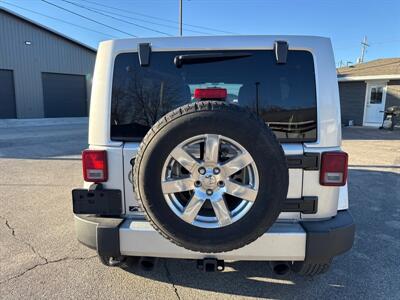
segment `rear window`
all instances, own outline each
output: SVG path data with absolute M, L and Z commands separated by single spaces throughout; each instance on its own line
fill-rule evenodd
M 196 51 L 152 52 L 150 66 L 140 67 L 138 53 L 127 53 L 119 54 L 115 60 L 112 94 L 111 139 L 121 141 L 140 141 L 155 122 L 168 112 L 182 105 L 200 100 L 194 98 L 194 89 L 221 88 L 226 89 L 227 93 L 226 102 L 245 107 L 257 114 L 267 123 L 281 142 L 310 142 L 316 140 L 317 115 L 314 64 L 312 54 L 307 51 L 289 50 L 286 64 L 277 64 L 272 50 L 259 50 L 247 51 L 214 51 L 218 53 L 241 53 L 246 52 L 246 56 L 227 60 L 186 64 L 179 68 L 174 64 L 174 59 L 177 55 L 196 54 L 203 53 L 212 54 L 213 51 Z

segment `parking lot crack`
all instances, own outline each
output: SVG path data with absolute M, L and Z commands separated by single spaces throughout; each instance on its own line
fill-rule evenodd
M 164 263 L 163 263 L 166 273 L 167 278 L 170 283 L 174 289 L 175 294 L 177 297 L 177 299 L 181 300 L 181 298 L 179 294 L 176 286 L 172 278 L 172 276 L 169 270 L 165 259 L 164 258 Z
M 20 273 L 2 281 L 0 283 L 1 284 L 20 277 L 24 275 L 28 272 L 37 268 L 38 267 L 43 266 L 49 264 L 57 263 L 70 260 L 83 260 L 90 259 L 98 256 L 96 255 L 95 255 L 87 257 L 65 257 L 58 259 L 54 260 L 50 260 L 42 255 L 37 251 L 33 245 L 17 236 L 15 228 L 11 225 L 7 218 L 3 216 L 0 216 L 0 219 L 4 219 L 4 224 L 10 232 L 10 233 L 13 238 L 27 246 L 40 260 L 41 261 L 32 266 L 26 269 Z
M 29 248 L 30 248 L 33 253 L 37 256 L 39 257 L 39 259 L 46 263 L 48 262 L 47 258 L 46 258 L 39 253 L 31 244 L 24 240 L 18 237 L 15 232 L 15 228 L 9 223 L 8 219 L 3 216 L 0 216 L 0 218 L 4 220 L 5 222 L 5 226 L 10 230 L 11 234 L 15 239 L 24 244 Z
M 0 285 L 8 282 L 14 279 L 21 277 L 30 271 L 31 271 L 37 268 L 38 267 L 50 264 L 52 264 L 66 261 L 85 260 L 91 259 L 97 257 L 97 255 L 92 255 L 94 256 L 84 257 L 66 257 L 54 260 L 50 260 L 46 259 L 45 260 L 44 262 L 38 263 L 31 267 L 26 269 L 22 272 L 16 275 L 10 277 L 2 281 L 0 281 Z
M 13 227 L 12 228 L 8 222 L 8 220 L 2 217 L 0 218 L 2 218 L 6 221 L 5 222 L 6 227 L 10 230 L 12 235 L 15 236 L 15 229 Z

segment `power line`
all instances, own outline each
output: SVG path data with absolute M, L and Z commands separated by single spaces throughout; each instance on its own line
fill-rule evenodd
M 132 17 L 127 15 L 121 14 L 98 8 L 95 8 L 91 6 L 87 6 L 85 5 L 84 7 L 92 9 L 98 11 L 107 13 L 113 15 L 125 18 L 132 20 L 136 20 L 142 22 L 160 26 L 169 28 L 173 29 L 177 29 L 179 27 L 177 26 L 173 26 L 155 22 L 143 19 Z M 187 31 L 203 34 L 208 34 L 210 33 L 200 31 L 192 30 L 188 29 Z M 84 6 L 82 5 L 81 5 L 82 7 Z
M 125 18 L 132 20 L 136 20 L 142 22 L 160 26 L 173 29 L 178 29 L 178 26 L 167 25 L 165 24 L 159 23 L 152 21 L 147 20 L 122 14 L 114 12 L 111 12 L 111 11 L 93 7 L 91 6 L 87 6 L 85 5 L 86 8 L 90 8 L 94 10 L 107 13 L 113 15 Z M 211 33 L 202 31 L 200 31 L 189 29 L 184 29 L 187 31 L 195 33 L 204 34 L 208 35 L 213 33 Z
M 400 41 L 400 40 L 392 40 L 390 41 L 386 40 L 388 41 L 374 42 L 370 43 L 370 45 L 377 45 L 386 44 L 399 43 Z
M 137 36 L 130 33 L 126 32 L 114 27 L 108 25 L 95 20 L 80 14 L 70 10 L 58 5 L 53 3 L 46 0 L 39 0 L 41 1 L 53 6 L 54 6 L 60 9 L 68 12 L 72 14 L 76 15 L 80 17 L 96 23 L 114 30 L 128 35 L 133 37 L 137 37 Z
M 400 40 L 385 40 L 387 41 L 370 42 L 369 41 L 369 46 L 372 46 L 386 44 L 390 44 L 399 43 L 400 41 Z M 354 45 L 344 47 L 340 47 L 338 48 L 334 47 L 335 50 L 345 50 L 350 49 L 359 48 L 359 45 L 354 44 Z
M 174 36 L 170 34 L 165 32 L 154 29 L 151 28 L 146 26 L 140 25 L 136 23 L 128 21 L 112 16 L 112 15 L 101 12 L 95 9 L 92 9 L 83 5 L 78 4 L 71 1 L 65 0 L 60 0 L 62 1 L 70 4 L 87 10 L 113 19 L 133 25 L 143 29 L 149 30 L 155 32 L 169 36 Z
M 22 10 L 28 11 L 32 13 L 46 17 L 63 23 L 83 29 L 101 34 L 102 35 L 107 36 L 112 38 L 116 38 L 116 36 L 115 36 L 89 28 L 79 25 L 73 23 L 57 18 L 43 14 L 17 5 L 4 1 L 2 1 L 0 2 L 11 6 L 16 7 Z
M 172 20 L 154 16 L 149 15 L 141 13 L 125 10 L 121 9 L 111 6 L 98 3 L 94 1 L 86 0 L 82 0 L 82 1 L 94 4 L 100 6 L 115 10 L 137 15 L 153 19 L 161 20 L 162 21 L 171 23 L 178 24 L 179 22 Z M 204 26 L 196 25 L 185 23 L 183 23 L 183 25 L 206 30 L 212 31 L 229 34 L 236 34 L 238 33 L 217 29 L 213 28 Z

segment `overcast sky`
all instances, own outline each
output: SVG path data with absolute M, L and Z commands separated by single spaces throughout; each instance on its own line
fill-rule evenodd
M 360 55 L 362 38 L 367 35 L 369 44 L 365 59 L 370 60 L 385 57 L 400 57 L 400 0 L 331 0 L 183 0 L 184 35 L 227 34 L 231 33 L 244 34 L 273 34 L 316 35 L 330 37 L 333 43 L 337 63 L 349 61 L 354 62 Z M 0 0 L 0 5 L 96 48 L 99 41 L 115 38 L 129 37 L 129 35 L 144 37 L 178 35 L 178 0 L 44 0 L 61 7 L 56 7 L 41 0 Z M 75 15 L 60 8 L 67 9 L 82 16 Z

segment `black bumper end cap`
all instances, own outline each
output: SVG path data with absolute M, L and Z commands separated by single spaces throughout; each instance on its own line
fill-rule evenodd
M 98 254 L 102 256 L 106 256 L 117 257 L 121 256 L 120 250 L 119 231 L 119 227 L 124 219 L 122 218 L 104 218 L 91 215 L 81 215 L 75 214 L 75 228 L 78 241 L 90 248 L 97 250 Z
M 329 261 L 334 257 L 343 253 L 351 249 L 354 241 L 355 233 L 355 224 L 353 218 L 347 210 L 345 211 L 339 211 L 336 216 L 331 219 L 322 221 L 303 221 L 301 224 L 307 234 L 306 243 L 306 254 L 305 261 L 312 263 L 324 263 Z

